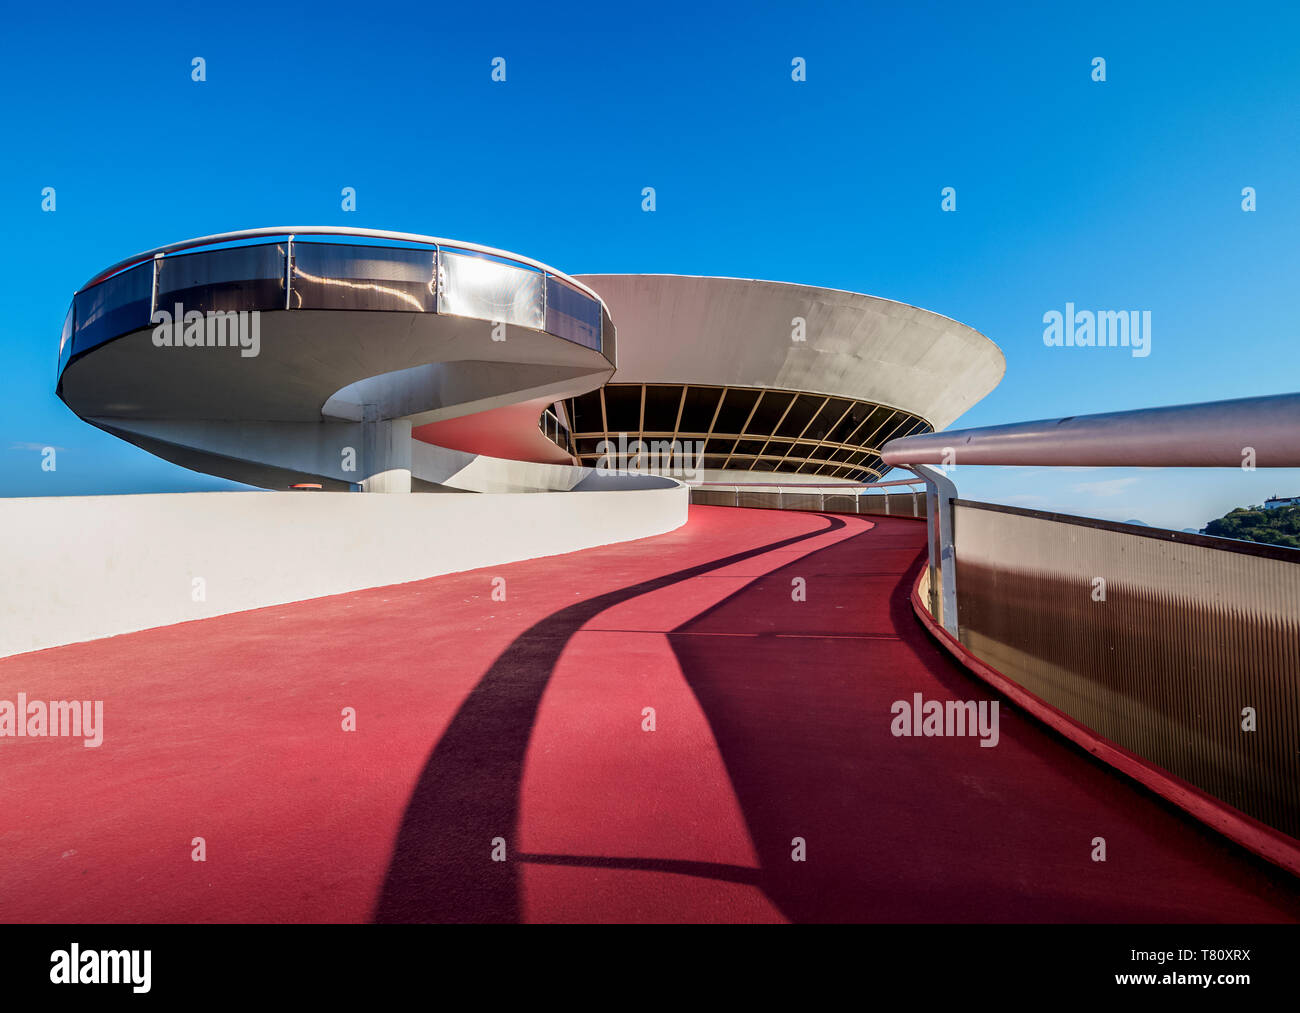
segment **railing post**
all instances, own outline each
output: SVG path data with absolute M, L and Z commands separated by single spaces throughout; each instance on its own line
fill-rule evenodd
M 434 310 L 435 314 L 442 314 L 441 306 L 444 286 L 444 271 L 442 251 L 439 245 L 434 244 Z
M 164 254 L 160 253 L 153 258 L 152 284 L 151 293 L 150 320 L 157 311 L 157 299 L 160 269 Z M 74 321 L 74 333 L 75 331 L 75 319 Z
M 929 543 L 930 607 L 933 616 L 955 639 L 959 634 L 954 542 L 952 518 L 952 502 L 958 494 L 955 485 L 939 470 L 926 465 L 915 465 L 908 468 L 926 481 L 928 545 Z
M 293 247 L 295 236 L 291 234 L 288 238 L 286 245 L 285 277 L 284 281 L 285 287 L 285 300 L 284 309 L 288 311 L 291 307 L 291 295 L 293 252 Z

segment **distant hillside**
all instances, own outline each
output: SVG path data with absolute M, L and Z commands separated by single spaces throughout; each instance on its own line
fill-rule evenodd
M 1209 522 L 1205 532 L 1210 535 L 1284 546 L 1300 549 L 1300 505 L 1266 510 L 1259 506 L 1234 509 L 1223 517 Z

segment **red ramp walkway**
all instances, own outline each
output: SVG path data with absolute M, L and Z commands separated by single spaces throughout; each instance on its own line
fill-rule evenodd
M 898 519 L 693 507 L 687 527 L 653 539 L 219 618 L 0 660 L 0 698 L 105 700 L 105 742 L 98 750 L 67 740 L 0 740 L 0 912 L 5 921 L 693 920 L 908 921 L 1291 921 L 1300 916 L 1300 887 L 1003 704 L 997 748 L 980 748 L 976 739 L 894 738 L 889 730 L 893 700 L 991 698 L 931 642 L 912 615 L 907 597 L 924 552 L 924 526 Z M 1108 862 L 1090 861 L 1093 837 L 1107 838 Z M 341 731 L 342 708 L 356 708 L 357 732 Z M 791 862 L 792 838 L 806 840 L 807 862 Z M 193 837 L 205 838 L 207 862 L 191 861 Z M 492 578 L 505 577 L 506 601 L 492 601 Z M 492 862 L 493 838 L 504 839 L 508 862 Z M 805 581 L 807 601 L 792 600 L 794 578 Z

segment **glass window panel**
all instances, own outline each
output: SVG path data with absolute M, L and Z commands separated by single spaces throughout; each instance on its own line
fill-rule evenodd
M 735 435 L 740 433 L 761 392 L 751 389 L 728 388 L 713 427 L 715 432 Z M 695 389 L 692 387 L 692 393 L 688 395 L 688 406 Z
M 723 469 L 726 464 L 726 457 L 715 455 L 707 455 L 703 458 L 702 467 L 706 469 Z
M 875 446 L 880 447 L 890 439 L 895 439 L 906 435 L 916 427 L 918 421 L 910 416 L 899 416 L 890 422 L 882 432 L 883 440 L 878 440 Z
M 77 294 L 74 299 L 75 320 L 74 351 L 79 353 L 127 333 L 150 325 L 154 263 L 150 261 L 129 269 Z
M 860 445 L 871 438 L 873 434 L 893 413 L 892 409 L 885 408 L 881 406 L 875 406 L 851 438 L 851 442 Z
M 814 440 L 827 440 L 831 430 L 850 407 L 852 402 L 846 399 L 838 398 L 831 398 L 815 417 L 804 433 L 804 438 Z
M 865 402 L 856 402 L 845 417 L 836 424 L 832 432 L 823 438 L 829 441 L 842 443 L 848 441 L 849 437 L 870 414 L 875 406 Z
M 640 433 L 641 385 L 607 385 L 604 389 L 606 407 L 608 431 L 616 434 L 621 432 L 632 433 Z
M 175 314 L 175 305 L 183 306 L 183 311 L 275 310 L 284 308 L 285 247 L 282 243 L 251 246 L 164 257 L 159 262 L 157 307 Z
M 799 457 L 823 460 L 828 459 L 835 448 L 820 444 L 799 443 L 795 448 L 793 454 Z
M 293 276 L 291 304 L 294 308 L 434 312 L 435 251 L 334 244 L 295 242 L 293 248 Z
M 644 411 L 643 432 L 674 433 L 682 391 L 682 386 L 647 385 Z
M 595 350 L 600 351 L 601 319 L 601 306 L 599 302 L 559 279 L 548 275 L 545 279 L 546 290 L 545 313 L 545 331 Z
M 616 329 L 612 321 L 607 308 L 602 305 L 601 312 L 601 345 L 600 349 L 603 356 L 612 363 L 616 361 Z
M 722 393 L 722 388 L 688 387 L 686 395 L 686 399 L 681 411 L 680 431 L 684 433 L 707 433 Z M 730 430 L 733 436 L 736 430 Z
M 763 451 L 764 456 L 784 456 L 791 451 L 794 446 L 792 442 L 784 441 L 773 441 L 768 443 Z
M 599 389 L 577 397 L 568 402 L 568 409 L 572 428 L 574 432 L 604 432 L 604 426 L 602 416 Z
M 542 274 L 487 258 L 440 249 L 440 275 L 444 284 L 438 300 L 438 312 L 504 323 L 541 330 L 544 324 L 542 309 Z
M 880 432 L 872 441 L 873 448 L 879 448 L 893 438 L 898 431 L 906 428 L 909 424 L 909 417 L 897 415 L 882 427 Z
M 64 365 L 71 355 L 73 330 L 75 318 L 75 304 L 71 304 L 66 315 L 60 339 L 58 358 L 58 372 L 61 372 Z
M 799 396 L 791 406 L 780 426 L 777 435 L 793 438 L 799 436 L 805 427 L 813 418 L 825 400 L 823 396 L 804 394 Z
M 771 434 L 795 395 L 784 392 L 768 390 L 764 392 L 756 410 L 745 431 L 748 433 Z
M 740 440 L 735 443 L 734 452 L 739 454 L 756 455 L 762 452 L 764 441 L 758 440 Z

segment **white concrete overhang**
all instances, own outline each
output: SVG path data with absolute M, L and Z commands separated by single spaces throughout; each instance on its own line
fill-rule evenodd
M 686 383 L 769 388 L 831 395 L 880 404 L 919 415 L 938 429 L 948 425 L 996 387 L 1005 372 L 1005 358 L 996 344 L 977 330 L 937 313 L 875 296 L 799 284 L 747 279 L 656 274 L 576 275 L 603 299 L 618 327 L 620 359 L 611 383 Z M 802 319 L 804 340 L 793 340 Z

